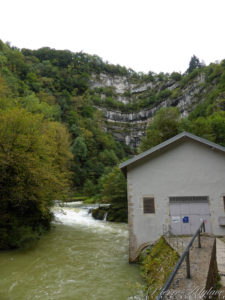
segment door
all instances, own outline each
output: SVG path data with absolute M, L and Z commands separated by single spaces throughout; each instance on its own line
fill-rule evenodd
M 175 235 L 190 235 L 194 234 L 200 225 L 203 219 L 205 223 L 206 232 L 210 233 L 210 218 L 209 201 L 207 196 L 187 196 L 185 197 L 170 197 L 169 200 L 170 209 L 171 229 L 171 233 Z

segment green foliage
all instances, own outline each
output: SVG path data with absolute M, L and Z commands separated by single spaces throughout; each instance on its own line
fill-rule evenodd
M 109 174 L 103 175 L 103 178 L 101 179 L 102 183 L 102 191 L 103 201 L 106 203 L 110 203 L 123 207 L 127 200 L 127 191 L 126 180 L 124 176 L 120 170 L 116 165 Z
M 223 111 L 215 113 L 208 118 L 209 124 L 210 127 L 213 135 L 213 141 L 225 147 L 225 112 Z
M 87 147 L 83 138 L 81 137 L 77 137 L 74 141 L 73 146 L 72 144 L 71 150 L 75 157 L 75 159 L 81 160 L 80 161 L 85 159 L 87 155 Z
M 102 209 L 95 211 L 96 218 L 103 214 L 102 210 L 108 213 L 107 221 L 127 222 L 127 185 L 125 177 L 116 165 L 111 171 L 107 170 L 105 174 L 100 178 L 99 183 L 99 187 L 101 192 L 99 196 L 103 199 L 100 200 L 104 203 L 111 204 L 110 208 L 106 210 Z
M 42 231 L 49 228 L 51 219 L 50 207 L 53 199 L 62 198 L 69 186 L 69 175 L 67 161 L 71 157 L 68 151 L 69 142 L 67 133 L 65 128 L 58 123 L 50 123 L 43 120 L 42 116 L 32 114 L 23 109 L 17 108 L 13 108 L 6 111 L 0 111 L 0 188 L 1 192 L 0 211 L 0 226 L 1 230 L 0 249 L 11 248 L 21 246 L 26 242 L 31 241 L 37 237 Z
M 162 236 L 147 252 L 146 256 L 142 259 L 141 263 L 141 267 L 142 275 L 146 283 L 146 290 L 148 291 L 149 299 L 155 299 L 161 289 L 165 283 L 179 258 L 179 256 L 167 243 Z
M 161 91 L 158 96 L 160 100 L 165 100 L 163 99 L 169 98 L 172 92 L 168 89 L 164 89 L 166 90 Z
M 83 193 L 88 196 L 90 196 L 95 195 L 97 191 L 96 186 L 90 179 L 87 179 L 84 184 L 83 187 Z
M 22 106 L 32 113 L 36 113 L 43 114 L 44 117 L 49 120 L 59 120 L 60 118 L 61 110 L 60 112 L 60 107 L 57 105 L 49 105 L 48 103 L 44 102 L 40 102 L 39 98 L 33 94 L 32 94 L 23 98 L 21 102 Z
M 177 72 L 173 72 L 171 75 L 171 79 L 175 80 L 176 81 L 180 81 L 182 77 L 182 75 L 181 74 Z
M 224 111 L 225 109 L 224 103 L 225 95 L 225 68 L 222 63 L 219 65 L 215 65 L 211 64 L 209 67 L 205 68 L 206 79 L 206 83 L 204 84 L 202 88 L 206 91 L 204 96 L 200 102 L 190 114 L 189 117 L 190 120 L 193 120 L 199 117 L 207 117 L 215 112 Z M 218 71 L 216 70 L 219 70 L 219 75 L 215 77 L 214 76 Z
M 190 63 L 189 61 L 189 66 L 187 70 L 188 75 L 189 74 L 193 72 L 194 70 L 202 67 L 202 64 L 201 64 L 199 59 L 194 55 L 191 57 Z
M 187 131 L 204 138 L 210 140 L 223 146 L 225 146 L 225 112 L 223 111 L 214 112 L 213 114 L 207 117 L 199 117 L 195 119 L 181 119 L 180 116 L 179 111 L 173 108 L 163 108 L 156 114 L 153 123 L 150 124 L 147 130 L 147 134 L 145 138 L 143 138 L 140 148 L 141 151 L 145 151 L 157 145 L 183 131 Z
M 211 64 L 208 69 L 207 76 L 207 81 L 210 82 L 217 80 L 220 78 L 224 71 L 224 66 L 223 68 L 222 64 L 218 65 L 214 64 L 215 65 Z
M 180 117 L 179 110 L 176 108 L 171 107 L 169 108 L 163 108 L 157 112 L 154 118 L 154 121 L 148 126 L 147 131 L 146 137 L 143 138 L 140 148 L 141 151 L 145 151 L 176 135 L 177 134 L 178 134 L 181 129 L 179 128 L 180 120 L 179 122 Z
M 106 149 L 102 151 L 99 156 L 101 162 L 106 165 L 108 166 L 112 166 L 116 165 L 119 161 L 118 162 L 118 158 L 113 150 L 108 150 Z

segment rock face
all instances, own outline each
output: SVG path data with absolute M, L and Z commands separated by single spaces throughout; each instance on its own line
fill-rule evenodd
M 175 81 L 169 77 L 161 81 L 158 77 L 154 78 L 147 82 L 132 82 L 129 78 L 122 76 L 111 76 L 107 74 L 92 75 L 90 82 L 91 89 L 96 92 L 101 88 L 101 99 L 106 99 L 107 96 L 104 92 L 105 87 L 111 90 L 112 98 L 119 103 L 123 103 L 125 108 L 127 106 L 128 113 L 124 108 L 123 110 L 108 108 L 98 105 L 95 106 L 100 110 L 101 110 L 107 122 L 106 131 L 110 131 L 118 141 L 124 142 L 132 148 L 136 148 L 140 145 L 141 139 L 145 134 L 148 123 L 150 122 L 157 111 L 163 107 L 178 107 L 183 117 L 187 116 L 199 102 L 203 97 L 205 92 L 204 87 L 205 78 L 203 74 L 197 76 L 185 84 L 179 81 Z M 150 106 L 129 112 L 130 108 L 128 106 L 138 102 L 144 99 L 148 99 L 152 94 L 156 95 L 158 100 Z

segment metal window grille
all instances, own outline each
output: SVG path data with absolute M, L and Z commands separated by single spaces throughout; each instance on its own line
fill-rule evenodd
M 170 203 L 187 203 L 185 202 L 192 203 L 208 203 L 208 196 L 178 196 L 174 197 L 169 197 Z
M 155 207 L 154 198 L 152 197 L 144 197 L 143 200 L 143 209 L 144 213 L 153 213 L 154 215 L 155 211 Z

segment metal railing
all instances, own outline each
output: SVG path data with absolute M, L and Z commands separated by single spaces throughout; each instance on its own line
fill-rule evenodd
M 197 236 L 198 236 L 198 248 L 201 248 L 201 243 L 200 234 L 202 231 L 205 232 L 205 226 L 204 219 L 193 236 L 191 240 L 185 249 L 183 253 L 179 259 L 173 270 L 170 275 L 168 279 L 161 290 L 157 298 L 155 299 L 158 300 L 163 299 L 164 296 L 166 291 L 167 291 L 171 284 L 180 266 L 184 260 L 185 258 L 186 262 L 186 266 L 187 278 L 191 278 L 190 265 L 189 252 Z
M 179 253 L 183 253 L 184 249 L 184 247 L 185 243 L 183 239 L 178 235 L 171 234 L 171 227 L 172 226 L 163 224 L 163 235 L 166 240 L 172 247 L 173 248 Z

